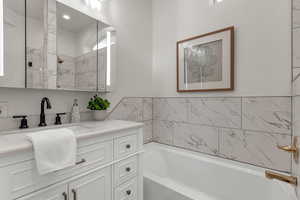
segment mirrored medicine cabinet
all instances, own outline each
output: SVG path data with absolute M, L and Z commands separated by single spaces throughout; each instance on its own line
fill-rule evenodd
M 116 30 L 110 25 L 91 17 L 68 6 L 53 0 L 3 0 L 3 62 L 2 69 L 3 73 L 0 73 L 0 87 L 24 88 L 39 89 L 66 90 L 76 91 L 109 92 L 113 90 L 114 80 L 112 72 L 115 70 L 116 48 Z

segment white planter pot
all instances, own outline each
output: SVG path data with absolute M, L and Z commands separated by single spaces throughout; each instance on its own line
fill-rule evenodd
M 94 120 L 99 121 L 104 121 L 107 115 L 107 111 L 105 110 L 95 110 L 93 114 L 94 114 Z

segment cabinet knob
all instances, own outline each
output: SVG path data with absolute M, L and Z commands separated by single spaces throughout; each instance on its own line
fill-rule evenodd
M 128 143 L 126 146 L 127 149 L 130 149 L 131 147 L 130 143 L 129 145 Z
M 132 191 L 131 193 L 131 190 L 127 190 L 126 193 L 128 196 L 131 195 Z
M 131 170 L 130 166 L 129 168 L 128 166 L 126 169 L 127 172 L 130 172 Z

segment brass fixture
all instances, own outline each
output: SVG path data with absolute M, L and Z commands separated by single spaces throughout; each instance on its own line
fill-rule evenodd
M 266 178 L 272 179 L 276 179 L 290 184 L 297 186 L 298 180 L 297 182 L 297 177 L 289 176 L 285 175 L 270 171 L 265 171 L 265 174 Z
M 292 146 L 282 146 L 278 145 L 277 147 L 282 150 L 288 152 L 292 153 L 294 158 L 295 162 L 298 163 L 299 157 L 299 148 L 297 146 L 298 142 L 297 137 L 294 137 Z

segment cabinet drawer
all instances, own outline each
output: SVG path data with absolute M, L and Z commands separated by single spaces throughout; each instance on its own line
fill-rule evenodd
M 93 144 L 91 145 L 80 147 L 78 148 L 77 157 L 77 161 L 76 166 L 72 167 L 72 168 L 59 171 L 55 173 L 60 176 L 64 174 L 67 174 L 72 173 L 73 176 L 75 172 L 76 173 L 80 173 L 96 167 L 113 161 L 113 143 L 114 142 L 110 141 L 109 142 Z
M 128 136 L 119 138 L 114 141 L 114 158 L 117 160 L 127 156 L 136 152 L 137 150 L 138 139 L 137 135 L 132 135 Z
M 138 160 L 136 156 L 122 161 L 114 165 L 114 176 L 115 184 L 116 186 L 121 184 L 131 179 L 137 175 L 138 165 Z
M 119 187 L 115 189 L 115 200 L 136 200 L 138 195 L 137 179 L 135 178 L 123 184 Z
M 113 141 L 107 141 L 109 142 L 100 143 L 84 146 L 78 148 L 77 157 L 78 162 L 76 166 L 75 166 L 58 171 L 41 176 L 37 172 L 35 160 L 28 161 L 14 165 L 8 167 L 9 175 L 11 182 L 11 186 L 14 199 L 15 198 L 31 192 L 62 180 L 68 178 L 75 176 L 101 165 L 111 162 L 113 158 Z

